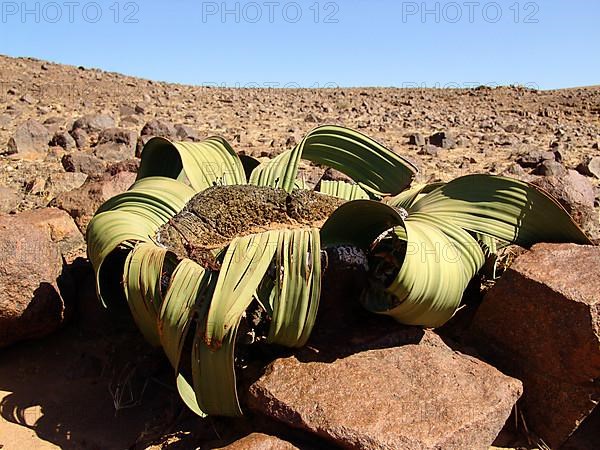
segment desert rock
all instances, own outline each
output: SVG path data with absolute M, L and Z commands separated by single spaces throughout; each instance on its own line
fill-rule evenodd
M 113 176 L 104 176 L 100 178 L 90 178 L 79 188 L 62 194 L 56 197 L 49 205 L 66 211 L 74 220 L 80 230 L 84 233 L 87 225 L 99 207 L 106 201 L 116 195 L 127 190 L 135 180 L 136 174 L 128 172 L 121 172 Z
M 44 336 L 56 330 L 65 321 L 68 311 L 60 290 L 66 281 L 62 279 L 63 267 L 63 257 L 83 246 L 83 238 L 74 225 L 72 221 L 64 212 L 50 209 L 46 210 L 41 209 L 12 216 L 0 216 L 0 244 L 4 256 L 0 265 L 0 347 L 22 340 Z
M 573 170 L 568 170 L 565 174 L 534 178 L 533 183 L 557 199 L 560 203 L 582 228 L 592 234 L 595 234 L 598 227 L 598 216 L 594 210 L 594 201 L 595 197 L 593 187 L 586 177 Z
M 296 450 L 299 448 L 288 442 L 273 436 L 260 433 L 253 433 L 231 444 L 216 450 L 292 450 Z
M 332 362 L 304 361 L 291 357 L 277 360 L 268 367 L 264 376 L 251 387 L 249 403 L 252 409 L 294 427 L 307 430 L 346 448 L 379 449 L 488 449 L 505 422 L 521 392 L 521 382 L 504 375 L 486 364 L 455 352 L 444 345 L 439 338 L 431 337 L 423 343 L 410 344 L 393 348 L 369 350 L 338 359 Z
M 115 127 L 116 125 L 115 120 L 111 117 L 105 114 L 88 114 L 78 119 L 73 123 L 72 130 L 81 129 L 88 133 L 97 133 L 109 128 Z
M 584 175 L 594 177 L 600 180 L 600 159 L 599 155 L 594 157 L 588 158 L 577 167 L 578 172 Z
M 14 136 L 9 140 L 6 153 L 9 154 L 40 154 L 44 155 L 47 151 L 50 138 L 50 135 L 47 129 L 37 121 L 30 119 L 16 129 Z
M 54 136 L 51 141 L 51 145 L 59 146 L 66 150 L 72 150 L 77 148 L 77 143 L 73 137 L 69 133 L 62 131 L 64 132 L 57 132 Z
M 497 366 L 524 382 L 523 410 L 528 426 L 553 448 L 558 448 L 590 413 L 597 404 L 596 399 L 600 397 L 600 293 L 600 252 L 599 248 L 567 244 L 538 244 L 529 252 L 519 257 L 487 295 L 476 315 L 468 339 Z
M 62 165 L 67 172 L 79 172 L 90 175 L 101 175 L 106 169 L 106 163 L 92 154 L 81 152 L 77 152 L 65 155 L 64 155 L 61 160 Z

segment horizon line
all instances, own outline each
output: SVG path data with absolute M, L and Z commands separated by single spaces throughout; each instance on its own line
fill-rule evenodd
M 244 83 L 240 82 L 231 83 L 206 81 L 191 84 L 183 82 L 154 79 L 96 67 L 88 67 L 39 58 L 32 56 L 16 56 L 0 53 L 1 57 L 34 61 L 69 67 L 74 69 L 95 71 L 122 76 L 148 82 L 198 88 L 240 90 L 324 90 L 346 89 L 350 90 L 359 89 L 386 89 L 409 90 L 428 90 L 443 91 L 448 90 L 467 91 L 485 88 L 491 89 L 514 88 L 542 92 L 549 92 L 582 89 L 600 89 L 600 84 L 592 85 L 571 86 L 545 89 L 538 87 L 535 82 L 528 82 L 524 84 L 515 83 L 511 84 L 483 83 L 472 81 L 464 81 L 460 83 L 451 81 L 445 83 L 437 82 L 428 86 L 426 82 L 403 82 L 404 86 L 398 85 L 339 85 L 335 82 L 327 82 L 320 86 L 304 86 L 300 83 L 292 82 L 283 83 L 276 81 L 265 81 L 261 83 L 252 81 Z

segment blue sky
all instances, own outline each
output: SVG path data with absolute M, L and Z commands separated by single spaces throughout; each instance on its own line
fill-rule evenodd
M 26 1 L 0 1 L 0 53 L 12 56 L 30 56 L 62 63 L 104 69 L 152 79 L 190 84 L 279 87 L 384 86 L 465 87 L 482 84 L 517 84 L 546 89 L 600 84 L 600 2 L 590 0 L 498 1 L 393 1 L 389 0 L 231 1 L 152 0 L 124 1 Z

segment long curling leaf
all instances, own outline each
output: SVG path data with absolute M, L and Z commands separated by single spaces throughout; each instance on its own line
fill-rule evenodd
M 298 229 L 281 232 L 276 258 L 276 279 L 271 298 L 273 315 L 269 331 L 268 342 L 289 347 L 301 347 L 306 344 L 314 325 L 319 303 L 321 284 L 321 260 L 319 230 L 315 229 L 306 230 Z
M 199 307 L 199 303 L 202 299 L 203 290 L 208 284 L 209 276 L 204 268 L 189 259 L 183 259 L 174 271 L 163 303 L 160 310 L 158 327 L 161 344 L 173 368 L 177 371 L 179 367 L 183 347 L 194 314 Z
M 327 195 L 347 200 L 368 199 L 369 197 L 368 193 L 362 189 L 359 185 L 341 181 L 334 181 L 324 180 L 321 181 L 320 192 Z
M 277 247 L 280 231 L 275 230 L 263 233 L 236 238 L 231 242 L 224 258 L 207 316 L 205 329 L 200 326 L 194 340 L 193 368 L 194 372 L 194 389 L 199 399 L 199 403 L 208 414 L 235 416 L 242 415 L 237 395 L 234 365 L 235 339 L 240 321 L 243 314 L 253 300 L 255 293 L 271 262 Z
M 100 275 L 104 261 L 115 250 L 120 247 L 132 249 L 136 243 L 150 241 L 156 230 L 155 226 L 142 216 L 125 211 L 108 211 L 96 215 L 89 223 L 86 231 L 87 253 L 95 272 L 97 295 L 104 305 L 103 290 L 100 281 Z
M 172 142 L 164 138 L 153 138 L 145 146 L 142 153 L 142 160 L 138 174 L 138 180 L 149 177 L 160 176 L 188 182 L 197 193 L 215 185 L 233 185 L 246 184 L 246 177 L 241 160 L 227 141 L 219 137 L 212 137 L 200 142 Z
M 273 160 L 263 163 L 254 170 L 250 179 L 251 184 L 281 188 L 289 192 L 293 190 L 296 182 L 300 158 L 336 169 L 350 177 L 373 196 L 380 197 L 397 194 L 409 186 L 417 171 L 416 167 L 411 163 L 372 139 L 358 132 L 338 126 L 322 126 L 311 131 L 293 150 L 284 152 Z
M 465 289 L 472 278 L 481 268 L 485 261 L 483 252 L 475 239 L 467 232 L 450 222 L 446 222 L 425 214 L 414 214 L 406 220 L 398 237 L 406 239 L 407 244 L 405 257 L 392 284 L 383 290 L 378 286 L 372 285 L 363 292 L 361 302 L 370 311 L 391 316 L 403 324 L 437 327 L 442 325 L 451 318 L 459 306 Z
M 97 214 L 108 211 L 126 211 L 140 216 L 148 221 L 156 230 L 181 211 L 194 194 L 194 190 L 185 184 L 175 180 L 163 177 L 150 177 L 137 180 L 129 190 L 110 199 L 99 208 Z
M 403 219 L 399 210 L 383 203 L 369 200 L 355 200 L 342 205 L 330 216 L 321 229 L 321 240 L 323 247 L 327 247 L 342 244 L 354 244 L 364 249 L 368 249 L 375 239 L 384 232 L 398 226 L 403 225 Z
M 152 243 L 140 243 L 130 252 L 126 259 L 123 278 L 123 284 L 125 288 L 125 295 L 133 317 L 138 327 L 148 342 L 152 345 L 157 346 L 161 344 L 157 326 L 159 313 L 163 298 L 161 292 L 161 284 L 164 273 L 168 268 L 169 263 L 174 264 L 176 259 L 175 255 Z
M 356 131 L 341 127 L 333 126 L 322 126 L 310 132 L 301 144 L 302 158 L 333 168 L 347 175 L 355 181 L 364 189 L 373 195 L 379 197 L 398 194 L 409 186 L 418 170 L 411 162 L 388 149 L 376 141 Z
M 104 261 L 111 253 L 119 247 L 125 247 L 130 249 L 138 242 L 146 242 L 152 240 L 158 229 L 179 212 L 192 197 L 194 193 L 193 189 L 180 182 L 163 177 L 152 177 L 139 180 L 126 192 L 113 197 L 101 206 L 89 224 L 86 233 L 86 239 L 88 246 L 88 255 L 95 270 L 97 283 L 97 291 L 100 299 L 104 303 L 102 288 L 99 282 L 101 268 Z
M 395 207 L 399 207 L 408 210 L 412 207 L 412 205 L 427 194 L 444 185 L 444 183 L 432 183 L 430 184 L 423 184 L 415 186 L 393 197 L 389 197 L 383 201 L 388 204 Z
M 487 235 L 503 241 L 527 247 L 539 242 L 571 242 L 581 244 L 592 244 L 588 238 L 559 203 L 543 192 L 530 184 L 510 178 L 490 175 L 468 175 L 452 181 L 436 189 L 413 205 L 409 212 L 423 212 L 454 223 L 466 230 Z

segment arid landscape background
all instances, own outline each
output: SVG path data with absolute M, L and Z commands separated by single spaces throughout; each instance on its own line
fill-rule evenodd
M 75 276 L 75 319 L 49 338 L 17 344 L 0 351 L 0 448 L 64 448 L 68 449 L 145 448 L 161 443 L 162 448 L 217 448 L 233 440 L 245 429 L 269 431 L 269 425 L 256 418 L 248 422 L 214 419 L 200 421 L 182 407 L 173 386 L 171 373 L 161 356 L 149 351 L 126 314 L 108 314 L 97 304 L 82 237 L 90 217 L 102 201 L 123 190 L 135 179 L 136 156 L 150 136 L 158 135 L 183 140 L 198 140 L 215 134 L 225 137 L 237 151 L 256 157 L 273 156 L 296 145 L 304 134 L 319 124 L 338 124 L 361 131 L 415 162 L 420 170 L 418 182 L 445 181 L 469 173 L 503 174 L 532 181 L 553 193 L 594 239 L 599 237 L 600 159 L 600 86 L 543 92 L 517 87 L 458 89 L 394 89 L 390 88 L 316 89 L 233 89 L 189 86 L 144 80 L 90 68 L 66 66 L 32 59 L 0 57 L 0 212 L 6 215 L 51 206 L 72 216 L 80 234 L 57 221 L 51 231 L 59 236 L 62 254 Z M 322 172 L 321 168 L 305 166 L 307 180 L 316 181 Z M 507 437 L 496 444 L 510 446 L 523 440 L 507 430 Z M 309 442 L 315 448 L 326 448 L 326 443 Z M 292 434 L 288 439 L 301 443 L 303 438 Z

